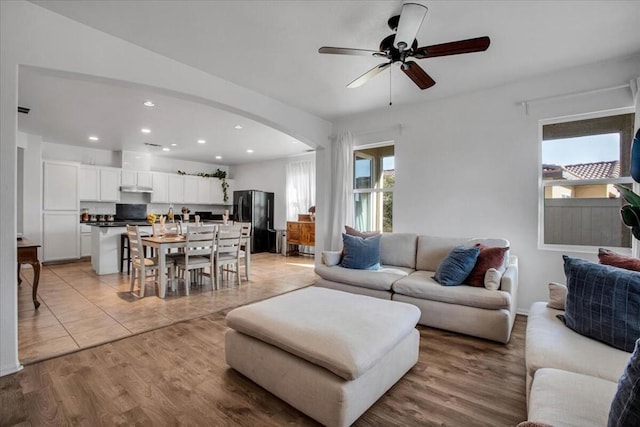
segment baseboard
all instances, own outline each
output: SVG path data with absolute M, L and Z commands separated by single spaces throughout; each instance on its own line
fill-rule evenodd
M 16 364 L 18 365 L 4 366 L 0 367 L 0 377 L 16 373 L 23 369 L 23 365 L 21 364 Z

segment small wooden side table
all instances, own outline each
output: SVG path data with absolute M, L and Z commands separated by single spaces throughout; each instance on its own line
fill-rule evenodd
M 17 267 L 18 281 L 18 285 L 20 285 L 22 280 L 20 279 L 21 264 L 25 263 L 32 265 L 34 272 L 34 278 L 32 286 L 32 297 L 35 309 L 39 308 L 40 304 L 37 298 L 37 294 L 41 265 L 38 259 L 38 252 L 37 248 L 41 246 L 23 238 L 21 239 L 17 241 L 17 253 L 18 263 Z

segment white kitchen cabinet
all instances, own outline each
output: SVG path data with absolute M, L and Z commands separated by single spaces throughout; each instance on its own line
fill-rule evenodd
M 43 213 L 43 261 L 51 261 L 77 259 L 80 257 L 79 241 L 79 219 L 77 210 L 70 212 L 63 212 L 47 211 Z
M 198 185 L 199 177 L 193 176 L 184 176 L 184 192 L 183 203 L 198 203 Z
M 152 187 L 152 172 L 130 170 L 128 169 L 121 169 L 121 186 L 133 186 L 148 187 Z
M 138 171 L 136 174 L 137 181 L 137 185 L 143 187 L 152 187 L 152 172 Z
M 77 163 L 61 162 L 52 162 L 44 161 L 43 186 L 43 210 L 59 211 L 72 210 L 76 212 L 76 225 L 78 222 L 79 199 L 78 194 L 79 165 Z
M 211 178 L 211 204 L 220 205 L 231 205 L 232 203 L 233 190 L 232 187 L 233 180 L 226 179 L 227 184 L 229 184 L 229 188 L 227 190 L 228 199 L 225 203 L 224 198 L 224 193 L 222 187 L 222 180 L 215 178 Z
M 198 177 L 198 204 L 211 204 L 212 195 L 211 192 L 211 179 L 203 177 Z
M 78 191 L 79 201 L 98 201 L 100 196 L 100 187 L 99 180 L 100 176 L 99 172 L 99 168 L 92 166 L 80 166 L 79 170 Z
M 92 226 L 85 224 L 80 224 L 80 256 L 83 257 L 91 256 L 91 232 Z
M 184 203 L 184 176 L 175 174 L 169 174 L 168 177 L 168 197 L 170 203 Z
M 118 202 L 120 198 L 120 188 L 121 170 L 113 168 L 100 168 L 100 201 Z
M 152 172 L 152 184 L 151 203 L 169 203 L 168 184 L 168 174 L 164 173 L 160 173 Z

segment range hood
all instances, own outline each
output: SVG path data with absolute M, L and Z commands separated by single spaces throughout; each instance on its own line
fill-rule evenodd
M 152 193 L 152 188 L 150 187 L 140 186 L 128 185 L 126 186 L 121 186 L 120 189 L 121 192 L 142 193 Z

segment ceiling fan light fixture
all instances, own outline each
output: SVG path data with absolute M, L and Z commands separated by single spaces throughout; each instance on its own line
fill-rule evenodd
M 394 42 L 395 47 L 401 52 L 411 47 L 426 14 L 428 9 L 423 5 L 415 3 L 405 3 L 403 6 L 398 24 L 397 31 Z

